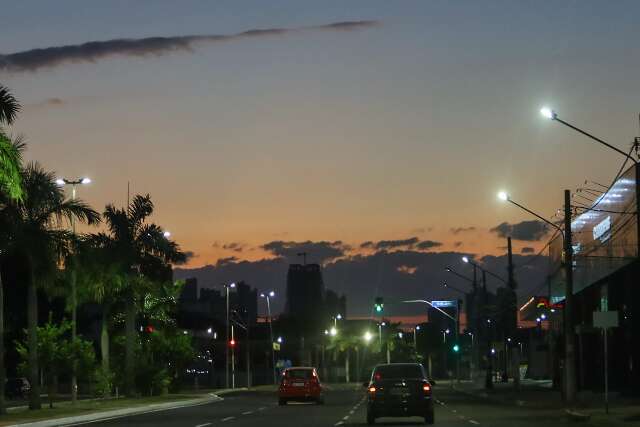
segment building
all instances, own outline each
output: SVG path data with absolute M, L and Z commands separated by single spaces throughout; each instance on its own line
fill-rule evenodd
M 604 382 L 604 346 L 602 330 L 593 326 L 593 313 L 597 311 L 616 311 L 619 325 L 609 331 L 609 365 L 616 368 L 610 370 L 610 387 L 622 391 L 636 391 L 640 378 L 640 348 L 634 339 L 640 332 L 640 264 L 638 260 L 639 252 L 636 177 L 635 164 L 623 173 L 608 191 L 592 189 L 595 199 L 591 205 L 574 207 L 580 214 L 572 218 L 571 227 L 573 258 L 573 284 L 574 296 L 573 321 L 576 328 L 576 369 L 579 389 L 601 390 Z M 548 283 L 550 304 L 560 308 L 565 298 L 565 285 L 563 239 L 559 234 L 551 241 L 549 249 L 550 262 Z M 556 335 L 561 335 L 562 311 L 554 309 L 555 313 L 547 312 Z M 557 350 L 560 354 L 563 350 L 560 345 Z

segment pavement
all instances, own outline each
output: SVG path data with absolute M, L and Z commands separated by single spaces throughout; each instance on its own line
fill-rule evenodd
M 361 386 L 344 384 L 328 386 L 324 405 L 290 403 L 286 406 L 278 406 L 274 386 L 237 391 L 219 396 L 218 400 L 187 406 L 151 410 L 141 414 L 122 414 L 113 419 L 80 421 L 73 423 L 66 421 L 48 425 L 101 426 L 168 426 L 204 427 L 213 426 L 238 427 L 335 426 L 366 426 L 366 409 L 365 392 Z M 436 425 L 451 427 L 489 426 L 496 427 L 549 427 L 575 424 L 556 407 L 517 405 L 485 398 L 467 391 L 453 390 L 448 383 L 440 382 L 434 387 Z M 580 424 L 591 427 L 624 426 L 640 425 L 631 419 L 627 422 L 621 419 L 597 417 Z M 424 424 L 422 418 L 379 418 L 375 425 L 396 425 L 403 426 Z

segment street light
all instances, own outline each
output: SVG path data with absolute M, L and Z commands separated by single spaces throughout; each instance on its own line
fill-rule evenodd
M 366 331 L 363 336 L 364 339 L 366 343 L 368 343 L 372 340 L 373 336 L 370 331 Z
M 276 341 L 280 344 L 284 343 L 283 342 L 283 338 L 280 336 L 279 336 Z
M 163 233 L 163 237 L 168 238 L 171 236 L 171 232 L 167 231 L 164 231 Z
M 261 293 L 259 296 L 266 299 L 268 312 L 269 322 L 270 335 L 271 345 L 272 360 L 273 374 L 273 382 L 275 385 L 277 381 L 276 377 L 275 356 L 275 352 L 273 344 L 274 343 L 272 323 L 272 319 L 270 307 L 270 298 L 273 298 L 275 296 L 275 292 L 272 290 L 267 293 Z
M 512 204 L 541 220 L 552 227 L 558 231 L 562 234 L 564 234 L 562 229 L 556 224 L 550 221 L 538 214 L 532 211 L 521 204 L 514 201 L 507 192 L 503 191 L 499 191 L 497 196 L 500 200 L 508 202 Z
M 334 327 L 332 327 L 329 331 L 330 336 L 334 337 L 336 336 L 338 332 L 336 328 Z
M 72 269 L 71 284 L 71 295 L 72 317 L 72 329 L 71 333 L 72 337 L 72 342 L 75 342 L 77 334 L 77 300 L 76 277 L 76 273 L 75 268 Z M 91 183 L 91 179 L 85 177 L 75 179 L 59 178 L 55 181 L 58 186 L 70 185 L 72 189 L 72 200 L 76 200 L 76 189 L 77 185 L 85 185 Z M 77 364 L 75 360 L 72 363 L 71 387 L 72 395 L 72 401 L 74 404 L 77 400 Z M 75 220 L 74 216 L 71 216 L 71 223 L 73 236 L 76 234 Z
M 553 120 L 557 118 L 557 116 L 555 112 L 551 109 L 548 107 L 542 107 L 540 110 L 540 114 L 544 117 L 548 119 Z

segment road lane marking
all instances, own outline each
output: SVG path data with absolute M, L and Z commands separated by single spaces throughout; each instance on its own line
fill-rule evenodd
M 344 421 L 348 420 L 349 416 L 350 415 L 347 415 L 342 418 Z
M 259 410 L 257 411 L 262 411 L 268 408 L 264 407 L 261 407 L 257 409 Z
M 209 423 L 200 424 L 195 426 L 196 427 L 205 427 L 210 425 L 213 424 L 209 422 Z
M 229 421 L 235 419 L 235 416 L 231 416 L 229 417 L 224 418 L 220 421 L 224 422 Z
M 480 423 L 474 420 L 469 420 L 469 422 L 475 425 L 479 425 Z
M 253 411 L 245 411 L 247 412 L 243 412 L 242 415 L 248 415 L 253 414 Z
M 340 421 L 335 424 L 333 425 L 336 426 L 340 426 L 344 424 L 344 422 L 342 421 Z

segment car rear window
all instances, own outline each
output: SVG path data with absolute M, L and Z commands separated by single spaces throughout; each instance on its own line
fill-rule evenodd
M 419 365 L 387 365 L 383 366 L 380 366 L 375 369 L 374 376 L 375 380 L 389 379 L 408 378 L 424 378 L 423 371 Z
M 288 370 L 286 374 L 288 378 L 297 379 L 310 379 L 312 376 L 312 370 L 308 369 L 291 369 L 293 370 Z

